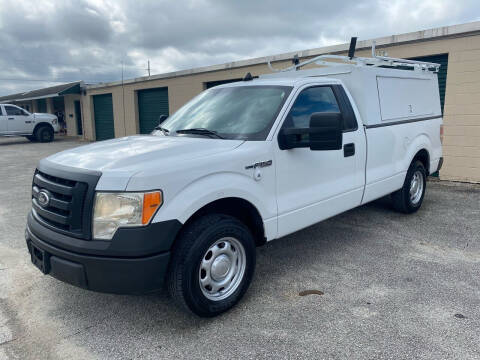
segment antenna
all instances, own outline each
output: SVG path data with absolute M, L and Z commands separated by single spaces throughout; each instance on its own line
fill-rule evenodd
M 148 77 L 152 76 L 151 75 L 150 62 L 150 60 L 147 61 L 148 65 L 146 70 L 148 71 Z
M 350 45 L 348 53 L 348 56 L 351 60 L 354 57 L 357 40 L 357 37 L 352 37 L 350 43 Z

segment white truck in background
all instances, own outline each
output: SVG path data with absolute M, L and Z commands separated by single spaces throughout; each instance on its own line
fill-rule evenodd
M 50 142 L 54 140 L 54 133 L 59 132 L 59 126 L 57 116 L 45 113 L 31 113 L 13 104 L 0 104 L 0 136 L 23 136 L 31 141 L 46 142 Z
M 28 217 L 26 239 L 32 261 L 42 272 L 74 285 L 96 291 L 119 293 L 139 293 L 161 288 L 165 282 L 173 298 L 199 316 L 214 316 L 229 309 L 243 296 L 253 277 L 255 265 L 255 247 L 391 193 L 394 208 L 404 213 L 414 213 L 419 209 L 424 198 L 428 175 L 439 170 L 442 164 L 441 128 L 442 120 L 437 75 L 439 65 L 378 56 L 371 58 L 322 56 L 256 79 L 246 75 L 244 81 L 223 85 L 204 91 L 163 122 L 150 136 L 133 136 L 96 143 L 58 153 L 40 161 L 34 176 L 32 190 L 32 209 Z M 301 70 L 303 66 L 314 63 L 325 67 Z

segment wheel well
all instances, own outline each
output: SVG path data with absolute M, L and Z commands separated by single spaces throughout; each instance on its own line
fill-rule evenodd
M 414 157 L 412 161 L 413 162 L 417 160 L 421 161 L 425 168 L 428 176 L 430 173 L 429 169 L 430 163 L 428 150 L 423 149 L 419 151 L 418 151 L 416 155 Z
M 40 122 L 42 123 L 38 123 L 35 127 L 32 134 L 36 134 L 35 133 L 39 128 L 43 127 L 47 127 L 51 128 L 52 131 L 54 131 L 54 129 L 52 125 L 48 123 L 44 122 Z
M 264 232 L 263 221 L 256 207 L 246 200 L 239 198 L 235 198 L 225 198 L 217 200 L 206 205 L 195 212 L 187 221 L 184 225 L 184 227 L 196 219 L 208 213 L 219 213 L 233 216 L 246 225 L 251 231 L 257 246 L 263 246 L 266 242 L 265 234 Z

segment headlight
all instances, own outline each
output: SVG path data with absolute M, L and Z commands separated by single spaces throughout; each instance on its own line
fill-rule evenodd
M 149 224 L 153 216 L 162 204 L 162 195 L 161 191 L 143 193 L 137 192 L 111 193 L 96 193 L 93 218 L 93 237 L 96 239 L 111 240 L 117 229 L 121 227 L 144 226 Z
M 59 119 L 55 118 L 52 120 L 52 124 L 55 125 L 57 124 L 58 120 Z

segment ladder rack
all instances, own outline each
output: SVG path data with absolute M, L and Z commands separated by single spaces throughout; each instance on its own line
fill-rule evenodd
M 405 67 L 412 67 L 416 70 L 421 71 L 430 71 L 438 73 L 441 64 L 426 62 L 382 56 L 377 55 L 375 50 L 376 44 L 374 40 L 372 43 L 372 58 L 362 57 L 352 57 L 337 55 L 321 55 L 302 62 L 298 62 L 298 57 L 294 57 L 294 65 L 291 66 L 284 69 L 274 69 L 269 59 L 267 63 L 269 68 L 274 72 L 284 72 L 300 70 L 303 66 L 314 63 L 323 66 L 333 66 L 346 65 L 359 66 L 388 67 L 398 68 Z

